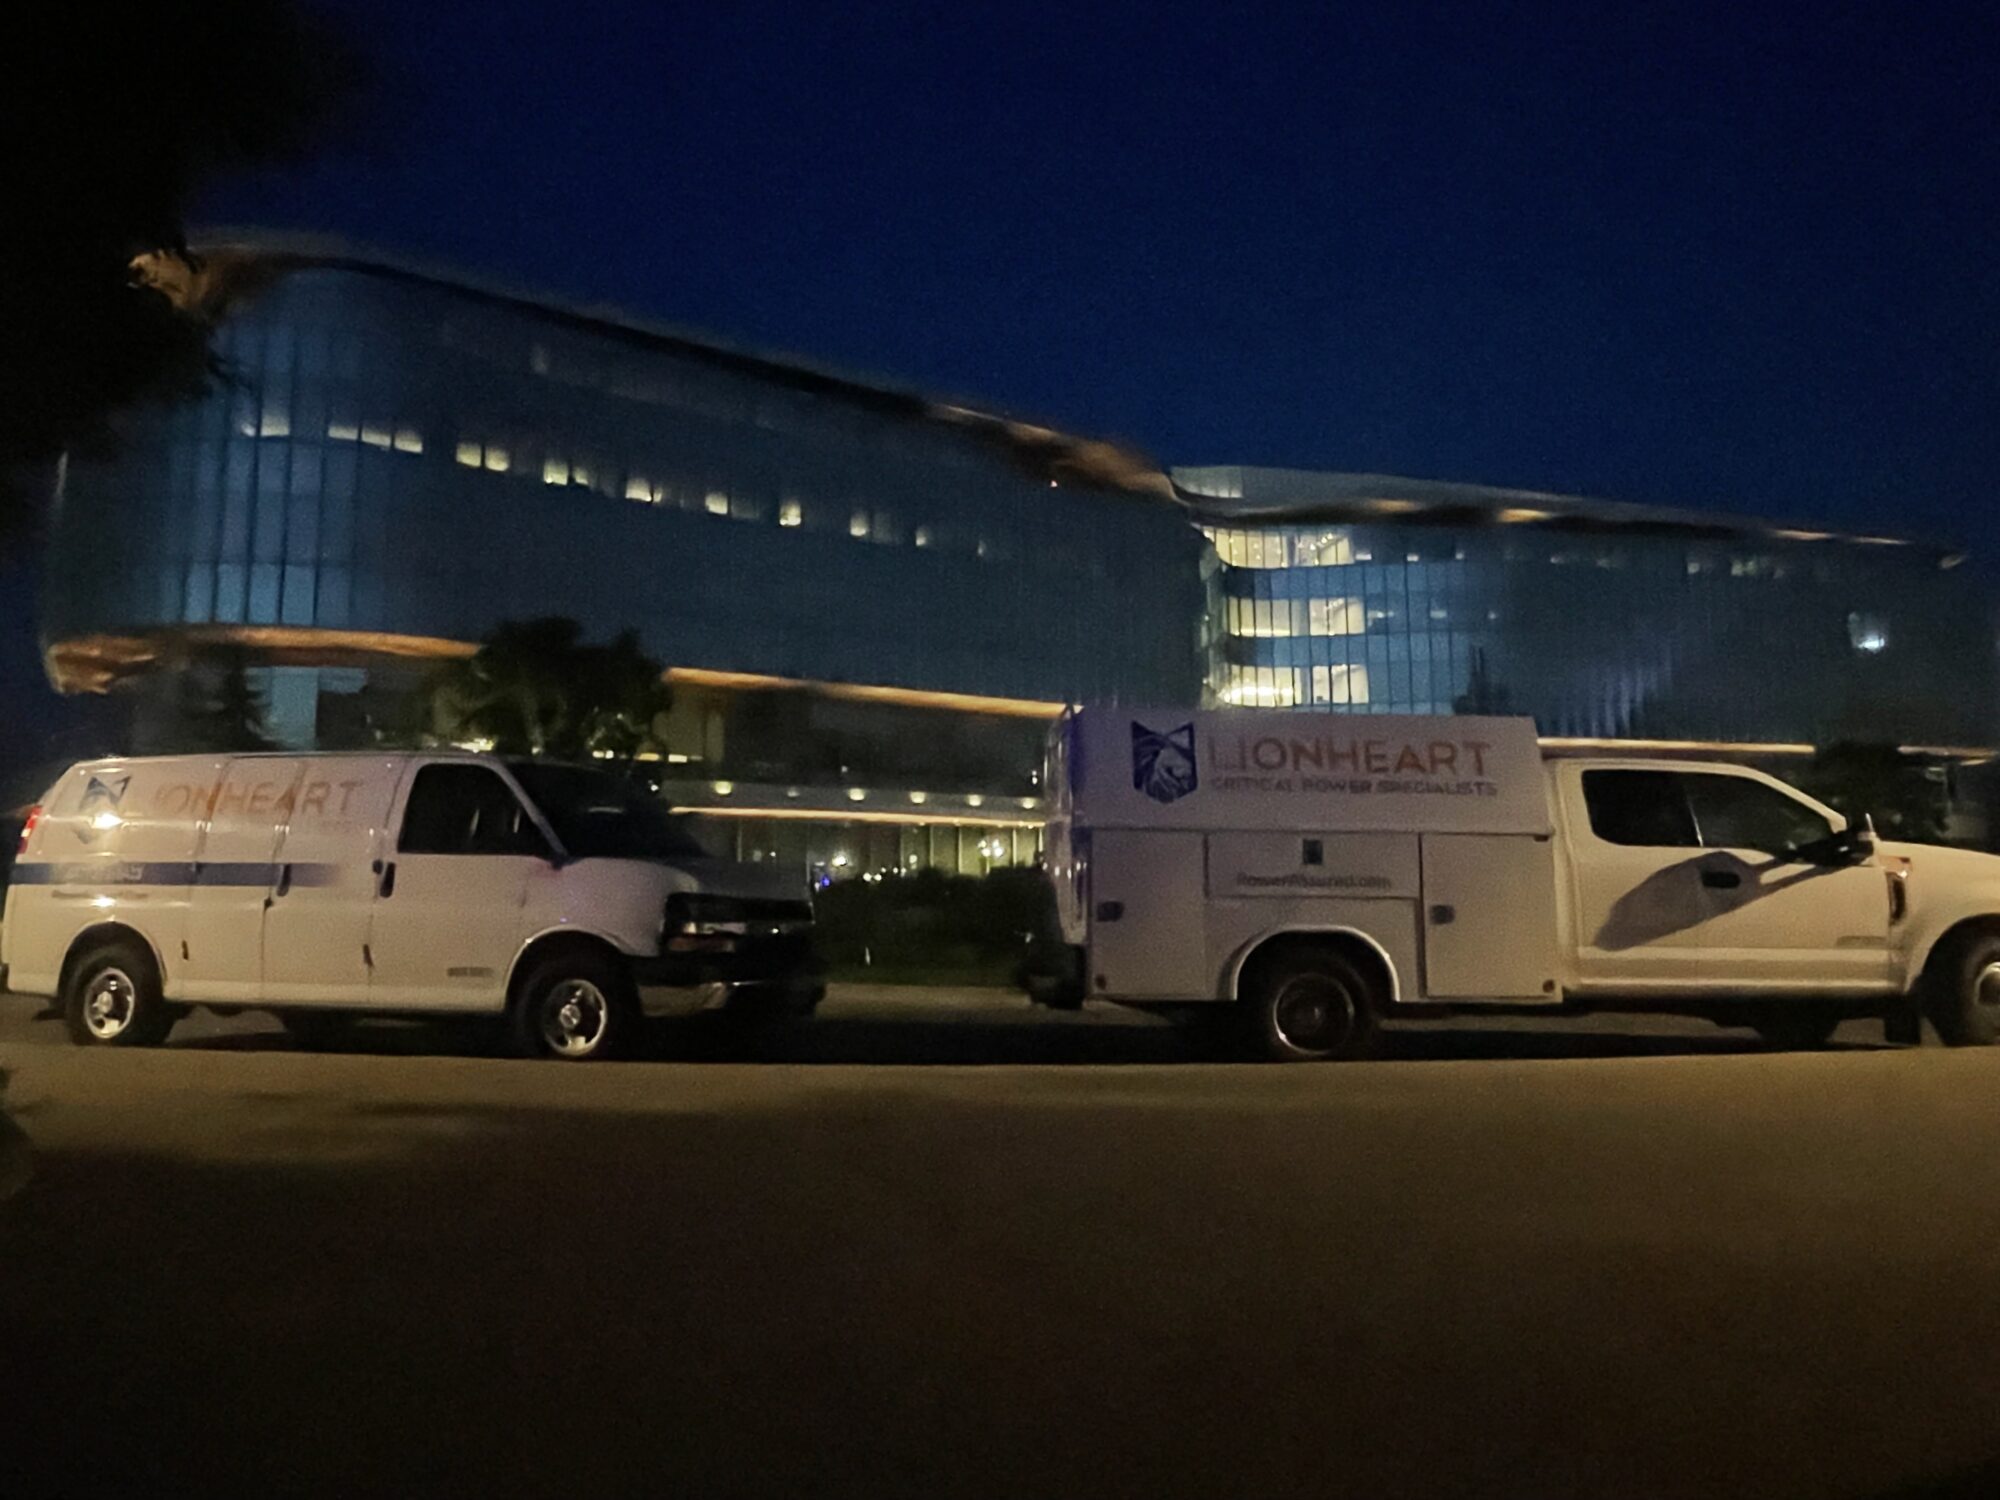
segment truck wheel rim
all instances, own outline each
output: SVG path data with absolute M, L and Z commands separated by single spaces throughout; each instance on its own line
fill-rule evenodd
M 607 1027 L 609 1007 L 603 992 L 588 980 L 571 980 L 555 986 L 544 1000 L 541 1012 L 541 1026 L 543 1038 L 550 1051 L 560 1056 L 579 1057 L 588 1055 L 600 1045 Z
M 92 1036 L 100 1040 L 112 1040 L 128 1029 L 136 1013 L 137 989 L 126 972 L 116 968 L 106 968 L 95 977 L 86 994 L 83 1008 L 85 1025 Z
M 1299 975 L 1286 982 L 1273 1001 L 1273 1022 L 1280 1039 L 1291 1049 L 1308 1055 L 1333 1051 L 1351 1034 L 1357 1015 L 1353 997 L 1343 983 L 1323 975 Z
M 1975 1003 L 1986 1010 L 2000 1010 L 2000 961 L 1987 964 L 1978 972 L 1973 981 L 1972 994 Z

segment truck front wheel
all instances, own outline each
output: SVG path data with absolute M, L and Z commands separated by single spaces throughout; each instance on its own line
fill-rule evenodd
M 1243 994 L 1252 1040 L 1262 1055 L 1276 1061 L 1310 1061 L 1360 1058 L 1372 1051 L 1378 1032 L 1379 1003 L 1367 978 L 1339 952 L 1320 946 L 1289 947 L 1257 963 Z
M 1925 1010 L 1945 1044 L 1953 1046 L 1984 1046 L 2000 1040 L 2000 930 L 1976 928 L 1946 939 L 1933 954 L 1924 975 Z

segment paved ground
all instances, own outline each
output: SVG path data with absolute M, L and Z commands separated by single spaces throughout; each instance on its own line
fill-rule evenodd
M 820 1021 L 770 1039 L 761 1065 L 699 1028 L 669 1037 L 664 1062 L 566 1069 L 467 1054 L 460 1038 L 384 1029 L 362 1054 L 302 1056 L 254 1020 L 192 1025 L 158 1053 L 79 1053 L 20 1001 L 0 1001 L 0 1065 L 38 1159 L 28 1185 L 0 1207 L 0 1490 L 26 1495 L 190 1491 L 768 1495 L 1851 1495 L 2000 1493 L 2000 1051 L 1882 1050 L 1861 1029 L 1828 1054 L 1770 1055 L 1741 1034 L 1674 1025 L 1461 1028 L 1397 1041 L 1395 1062 L 1315 1069 L 1196 1065 L 1173 1032 L 1110 1012 L 1046 1018 L 1001 995 L 843 993 Z

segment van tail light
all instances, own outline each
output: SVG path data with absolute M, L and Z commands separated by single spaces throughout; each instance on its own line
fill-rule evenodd
M 42 806 L 36 805 L 28 809 L 21 830 L 17 852 L 17 858 L 26 854 L 31 839 L 39 823 L 42 813 Z

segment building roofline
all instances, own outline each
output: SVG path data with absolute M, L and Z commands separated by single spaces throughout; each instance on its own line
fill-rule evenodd
M 842 401 L 896 419 L 953 425 L 999 446 L 1035 478 L 1104 491 L 1124 492 L 1166 503 L 1180 503 L 1162 465 L 1129 445 L 1074 434 L 1013 414 L 930 396 L 916 390 L 836 371 L 802 358 L 758 353 L 605 306 L 574 303 L 445 266 L 362 246 L 331 236 L 216 227 L 189 237 L 198 268 L 192 286 L 175 286 L 171 268 L 154 276 L 170 294 L 220 307 L 255 284 L 257 270 L 280 273 L 316 269 L 352 272 L 422 286 L 464 299 L 549 320 L 574 329 L 798 391 Z
M 1752 539 L 1911 549 L 1948 568 L 1963 560 L 1963 550 L 1945 542 L 1879 533 L 1865 534 L 1731 513 L 1601 500 L 1525 489 L 1374 474 L 1236 465 L 1175 466 L 1168 472 L 1183 503 L 1201 519 L 1218 523 L 1284 524 L 1322 521 L 1396 523 L 1460 526 L 1519 525 L 1572 533 L 1608 532 L 1722 540 Z M 1251 481 L 1277 494 L 1243 496 Z

